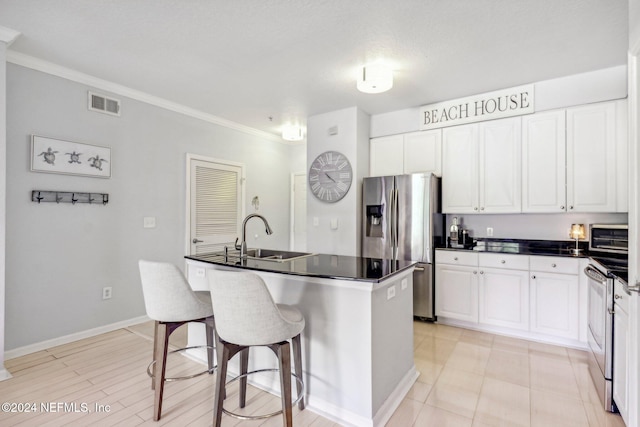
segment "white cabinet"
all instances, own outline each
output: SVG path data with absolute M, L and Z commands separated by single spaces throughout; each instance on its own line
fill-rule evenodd
M 566 132 L 567 144 L 567 211 L 572 212 L 614 212 L 622 209 L 626 211 L 626 200 L 618 200 L 618 196 L 626 198 L 626 191 L 618 192 L 617 185 L 626 185 L 626 178 L 621 183 L 623 172 L 616 169 L 620 166 L 626 170 L 627 155 L 617 156 L 617 151 L 626 151 L 622 148 L 626 143 L 626 131 L 617 116 L 624 114 L 626 101 L 618 101 L 587 105 L 566 109 L 567 128 Z
M 626 425 L 629 425 L 628 412 L 629 414 L 629 387 L 628 376 L 629 372 L 628 368 L 629 364 L 629 348 L 628 344 L 631 339 L 629 324 L 629 314 L 628 307 L 630 295 L 625 292 L 621 283 L 616 280 L 614 284 L 614 317 L 613 358 L 613 399 Z
M 522 212 L 626 212 L 628 208 L 627 121 L 626 100 L 592 104 L 560 110 L 533 114 L 522 117 Z
M 436 297 L 436 316 L 476 323 L 478 322 L 478 259 L 476 253 L 460 253 L 452 251 L 436 251 L 436 277 L 435 281 L 436 287 L 435 291 Z
M 441 148 L 442 144 L 441 140 L 442 134 L 441 129 L 436 130 L 417 132 L 404 135 L 404 174 L 417 173 L 433 173 L 437 176 L 441 176 L 442 172 L 441 160 L 442 162 Z
M 416 173 L 433 173 L 437 176 L 441 176 L 441 162 L 442 158 L 441 151 L 441 129 L 424 131 L 370 139 L 370 176 L 383 176 Z
M 442 200 L 442 213 L 478 213 L 479 205 L 478 182 L 478 162 L 477 158 L 478 150 L 477 146 L 478 124 L 472 124 L 443 129 Z
M 579 280 L 580 263 L 578 259 L 556 257 L 530 256 L 530 272 L 531 332 L 574 340 L 579 340 L 580 303 Z
M 521 211 L 521 117 L 505 119 L 479 123 L 479 189 L 480 211 L 487 213 L 508 213 Z
M 521 117 L 516 117 L 448 128 L 443 130 L 442 200 L 444 213 L 508 213 L 521 211 Z
M 568 257 L 534 256 L 500 253 L 481 253 L 470 251 L 436 250 L 435 287 L 435 298 L 436 314 L 442 323 L 467 324 L 473 328 L 557 344 L 576 345 L 586 345 L 586 317 L 587 303 L 586 292 L 581 290 L 582 259 Z
M 529 325 L 529 287 L 528 256 L 501 254 L 493 254 L 481 253 L 479 257 L 479 323 L 492 326 L 504 327 L 528 331 Z
M 383 176 L 403 174 L 403 161 L 404 157 L 403 150 L 403 146 L 404 142 L 403 135 L 395 135 L 393 136 L 383 137 L 371 139 L 370 144 L 370 176 Z
M 566 211 L 566 163 L 565 110 L 559 110 L 522 116 L 522 212 L 542 212 L 549 213 Z

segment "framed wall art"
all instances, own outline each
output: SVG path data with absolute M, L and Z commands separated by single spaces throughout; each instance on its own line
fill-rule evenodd
M 31 171 L 36 172 L 53 173 L 105 178 L 111 178 L 111 148 L 44 137 L 32 134 L 31 141 Z

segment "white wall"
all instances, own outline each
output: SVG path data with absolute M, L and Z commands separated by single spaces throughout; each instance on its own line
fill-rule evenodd
M 362 178 L 368 175 L 369 116 L 356 107 L 341 110 L 309 117 L 307 121 L 307 165 L 311 164 L 318 155 L 328 150 L 335 150 L 344 154 L 349 160 L 355 175 L 347 195 L 340 201 L 333 203 L 320 202 L 309 191 L 307 198 L 307 251 L 312 252 L 354 256 L 360 254 L 360 230 L 359 223 L 362 195 L 361 197 Z M 329 223 L 333 218 L 338 220 L 338 230 L 332 230 Z M 337 127 L 338 135 L 328 135 L 331 127 Z M 314 227 L 314 218 L 318 218 L 318 225 Z
M 588 224 L 597 223 L 628 223 L 628 214 L 590 213 L 556 213 L 552 214 L 510 214 L 452 215 L 447 215 L 447 231 L 454 216 L 462 220 L 463 227 L 468 230 L 470 235 L 475 238 L 488 237 L 486 231 L 487 227 L 493 228 L 493 238 L 502 238 L 548 240 L 569 240 L 569 230 L 574 223 L 585 224 L 588 234 Z
M 172 262 L 182 267 L 185 253 L 185 165 L 187 152 L 246 164 L 246 212 L 254 212 L 250 199 L 257 195 L 260 199 L 260 211 L 269 221 L 274 231 L 273 236 L 266 236 L 260 222 L 250 223 L 248 244 L 286 250 L 289 240 L 289 182 L 291 172 L 305 169 L 305 164 L 292 164 L 292 157 L 305 161 L 301 156 L 292 155 L 292 146 L 271 141 L 117 95 L 111 95 L 122 100 L 122 116 L 114 117 L 86 110 L 88 86 L 9 63 L 7 70 L 7 173 L 6 350 L 12 349 L 140 316 L 145 314 L 137 266 L 138 259 L 142 258 Z M 30 134 L 34 134 L 112 147 L 112 179 L 101 179 L 30 172 Z M 111 200 L 107 206 L 59 204 L 38 204 L 30 201 L 30 193 L 33 189 L 108 192 Z M 144 216 L 156 216 L 157 228 L 143 229 Z M 101 298 L 103 286 L 113 286 L 113 298 L 104 302 Z

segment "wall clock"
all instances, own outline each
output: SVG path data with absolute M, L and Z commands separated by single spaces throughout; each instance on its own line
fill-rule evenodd
M 351 185 L 353 177 L 352 167 L 348 159 L 342 154 L 336 151 L 328 151 L 321 154 L 312 162 L 308 175 L 308 181 L 311 192 L 318 200 L 329 203 L 333 203 L 338 201 L 345 197 Z

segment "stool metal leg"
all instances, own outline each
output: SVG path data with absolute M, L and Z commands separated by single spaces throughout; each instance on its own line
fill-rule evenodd
M 294 361 L 295 373 L 299 378 L 303 380 L 302 362 L 301 349 L 301 335 L 299 334 L 292 339 L 292 344 L 294 357 Z M 302 392 L 303 386 L 302 382 L 296 381 L 297 391 L 297 395 L 300 396 Z M 298 406 L 299 410 L 303 410 L 305 407 L 304 400 L 304 396 L 298 401 Z
M 206 334 L 207 354 L 209 374 L 213 374 L 214 366 L 215 366 L 214 361 L 214 334 L 215 334 L 213 318 L 208 318 L 204 321 L 206 329 Z
M 154 325 L 154 336 L 152 352 L 152 360 L 156 360 L 156 348 L 158 341 L 158 334 L 159 322 L 155 320 Z M 155 391 L 155 380 L 156 364 L 154 363 L 151 369 L 151 389 Z

